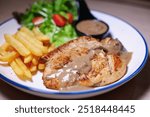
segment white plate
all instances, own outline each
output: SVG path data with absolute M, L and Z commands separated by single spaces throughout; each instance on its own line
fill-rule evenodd
M 134 27 L 128 23 L 122 20 L 111 15 L 95 11 L 91 11 L 97 18 L 102 20 L 106 22 L 109 25 L 111 34 L 112 34 L 113 38 L 118 38 L 129 52 L 133 52 L 133 55 L 131 60 L 128 66 L 128 69 L 126 75 L 122 78 L 116 82 L 106 86 L 94 88 L 89 90 L 72 92 L 61 92 L 53 90 L 48 89 L 47 90 L 43 84 L 42 77 L 42 73 L 38 72 L 34 77 L 33 75 L 33 82 L 28 81 L 26 82 L 20 80 L 15 74 L 10 67 L 2 66 L 0 63 L 0 78 L 9 84 L 25 92 L 44 97 L 51 98 L 58 98 L 63 99 L 70 98 L 68 99 L 79 98 L 88 97 L 98 95 L 107 92 L 120 86 L 125 83 L 131 79 L 137 74 L 139 73 L 144 66 L 148 57 L 148 50 L 147 45 L 144 38 L 140 32 Z M 12 18 L 6 21 L 0 25 L 0 45 L 5 42 L 3 35 L 6 33 L 13 34 L 15 33 L 20 26 L 16 21 L 16 20 Z

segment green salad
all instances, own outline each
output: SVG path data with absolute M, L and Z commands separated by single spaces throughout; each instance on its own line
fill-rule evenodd
M 41 0 L 32 4 L 30 8 L 26 10 L 26 11 L 21 18 L 21 23 L 22 25 L 27 27 L 32 30 L 34 28 L 32 27 L 38 26 L 41 32 L 42 32 L 50 38 L 50 42 L 54 44 L 57 47 L 65 43 L 70 40 L 75 39 L 77 36 L 76 32 L 73 26 L 72 25 L 73 21 L 77 19 L 78 16 L 77 11 L 77 6 L 75 0 L 50 0 L 52 1 L 45 0 Z

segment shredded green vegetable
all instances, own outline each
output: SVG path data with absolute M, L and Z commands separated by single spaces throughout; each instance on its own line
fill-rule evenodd
M 78 36 L 77 35 L 73 26 L 70 24 L 69 23 L 67 24 L 63 27 L 57 27 L 52 18 L 53 14 L 59 14 L 66 18 L 67 18 L 66 13 L 70 13 L 73 15 L 74 19 L 75 20 L 76 20 L 78 16 L 77 13 L 77 6 L 75 0 L 54 0 L 50 1 L 46 0 L 41 0 L 32 4 L 30 8 L 26 10 L 26 11 L 23 15 L 21 19 L 21 24 L 31 29 L 35 26 L 34 25 L 32 22 L 32 19 L 37 16 L 41 16 L 44 18 L 44 22 L 39 26 L 39 28 L 41 31 L 42 32 L 50 37 L 50 42 L 54 44 L 57 47 L 65 43 L 70 40 L 74 39 Z

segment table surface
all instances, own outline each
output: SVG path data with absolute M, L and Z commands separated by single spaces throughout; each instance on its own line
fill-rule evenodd
M 86 0 L 89 7 L 93 10 L 102 11 L 109 14 L 119 17 L 129 22 L 136 27 L 143 34 L 146 39 L 149 49 L 150 51 L 150 2 L 147 1 L 143 2 L 139 1 L 141 0 L 133 0 L 132 2 L 129 0 L 113 0 L 113 3 L 112 0 Z M 150 98 L 150 59 L 149 57 L 147 63 L 144 68 L 137 76 L 127 83 L 120 87 L 110 92 L 104 94 L 89 98 L 85 98 L 88 99 L 93 99 L 97 100 L 101 99 L 118 100 L 149 100 Z M 0 0 L 0 23 L 8 19 L 8 18 L 12 17 L 12 12 L 15 11 L 23 12 L 34 0 Z M 12 87 L 0 79 L 0 99 L 2 100 L 6 100 L 8 99 L 13 100 L 20 99 L 18 100 L 35 99 L 47 99 L 31 95 L 23 92 Z

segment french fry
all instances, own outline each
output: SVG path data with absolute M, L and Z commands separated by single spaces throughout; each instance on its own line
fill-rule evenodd
M 21 68 L 24 73 L 24 76 L 29 79 L 26 80 L 31 80 L 32 76 L 31 72 L 30 71 L 22 61 L 20 58 L 16 58 L 15 61 L 18 65 L 20 68 L 20 70 Z
M 30 55 L 26 57 L 24 57 L 24 62 L 25 64 L 31 62 L 33 58 L 33 57 L 34 56 Z
M 14 48 L 11 46 L 9 46 L 11 45 L 6 42 L 0 46 L 0 50 L 3 50 L 3 52 L 6 51 L 14 51 Z
M 32 28 L 34 29 L 32 30 L 35 35 L 37 39 L 43 42 L 47 42 L 48 41 L 49 42 L 50 41 L 49 37 L 45 35 L 40 31 L 38 27 L 34 27 L 36 28 Z
M 21 26 L 20 31 L 24 32 L 33 37 L 34 37 L 34 33 L 31 31 L 26 27 L 22 27 Z
M 45 64 L 40 64 L 42 63 L 38 64 L 38 69 L 40 70 L 44 70 L 45 68 Z
M 4 62 L 8 62 L 11 67 L 18 77 L 22 80 L 31 80 L 32 78 L 32 74 L 34 74 L 39 70 L 41 71 L 45 69 L 45 64 L 39 62 L 39 57 L 40 57 L 44 54 L 48 53 L 48 51 L 52 51 L 55 48 L 54 45 L 50 45 L 49 40 L 51 40 L 38 29 L 40 28 L 34 28 L 31 32 L 31 30 L 25 27 L 22 27 L 21 29 L 14 34 L 12 35 L 6 34 L 4 35 L 6 42 L 0 46 L 0 61 Z
M 34 73 L 37 72 L 37 66 L 31 65 L 30 68 L 30 72 Z
M 40 47 L 42 50 L 43 54 L 49 53 L 48 52 L 48 48 L 43 46 L 44 47 Z
M 48 49 L 48 53 L 49 52 L 55 49 L 55 46 L 54 45 L 50 45 Z
M 13 37 L 16 38 L 17 31 L 14 35 L 13 33 Z
M 41 50 L 39 48 L 35 47 L 36 46 L 32 43 L 29 42 L 31 41 L 25 40 L 27 39 L 23 36 L 22 35 L 20 32 L 18 34 L 17 32 L 16 39 L 21 42 L 25 47 L 26 45 L 26 49 L 27 47 L 31 52 L 33 55 L 38 56 L 42 56 L 43 54 Z
M 23 56 L 27 56 L 31 54 L 31 52 L 20 42 L 14 38 L 13 37 L 13 36 L 6 34 L 4 36 L 7 43 L 9 43 L 12 47 L 16 49 L 19 54 Z
M 36 38 L 33 32 L 27 28 L 25 27 L 24 27 L 20 29 L 20 32 L 24 33 L 26 35 L 26 39 L 27 37 L 31 39 L 32 39 L 32 40 L 40 45 L 43 45 L 43 43 L 37 39 Z
M 33 39 L 24 33 L 22 32 L 17 33 L 19 34 L 23 37 L 29 42 L 27 43 L 30 43 L 34 46 L 42 51 L 42 53 L 46 54 L 48 52 L 47 48 L 33 40 Z
M 17 52 L 13 51 L 14 52 L 10 52 L 3 54 L 5 55 L 0 56 L 0 61 L 5 62 L 10 62 L 14 60 L 15 58 L 19 56 Z
M 11 67 L 18 77 L 19 75 L 19 78 L 23 78 L 24 74 L 24 72 L 23 72 L 21 68 L 20 70 L 20 68 L 16 62 L 14 61 L 13 60 L 10 64 Z
M 10 45 L 6 42 L 0 46 L 1 49 L 6 51 L 8 49 Z
M 1 48 L 0 49 L 0 55 L 5 55 L 7 52 Z
M 36 65 L 34 66 L 38 65 L 38 58 L 35 58 L 35 56 L 32 60 L 33 65 Z

